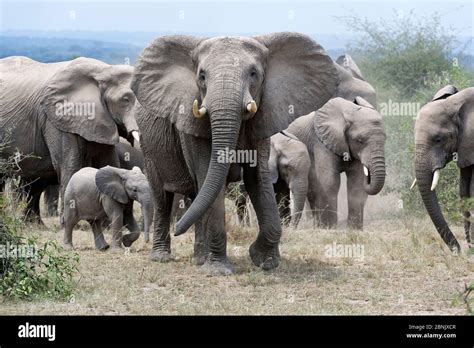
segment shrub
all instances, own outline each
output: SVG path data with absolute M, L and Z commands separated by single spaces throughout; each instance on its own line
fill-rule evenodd
M 77 267 L 79 259 L 77 254 L 66 252 L 54 240 L 41 244 L 36 237 L 24 235 L 25 225 L 20 212 L 24 203 L 18 187 L 19 180 L 12 180 L 10 193 L 2 192 L 0 196 L 0 294 L 4 299 L 17 300 L 31 300 L 41 298 L 46 298 L 58 300 L 66 300 L 70 298 L 75 288 L 74 275 L 78 271 Z M 2 160 L 0 171 L 5 172 L 6 167 L 11 166 L 11 161 Z

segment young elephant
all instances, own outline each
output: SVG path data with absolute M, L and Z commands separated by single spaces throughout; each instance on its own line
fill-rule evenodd
M 133 214 L 133 201 L 136 200 L 141 203 L 145 224 L 145 236 L 147 235 L 152 221 L 154 208 L 151 191 L 146 177 L 138 167 L 128 170 L 107 166 L 100 169 L 85 167 L 74 174 L 68 184 L 65 193 L 64 216 L 65 226 L 64 243 L 66 247 L 73 248 L 72 237 L 73 227 L 81 220 L 87 220 L 91 225 L 94 235 L 96 248 L 100 250 L 106 250 L 109 246 L 104 239 L 102 231 L 102 224 L 107 217 L 111 222 L 113 235 L 112 248 L 119 248 L 123 245 L 128 247 L 140 236 L 140 231 Z M 131 233 L 122 237 L 121 229 L 124 225 Z
M 279 207 L 280 216 L 282 223 L 287 224 L 290 222 L 291 209 L 290 208 L 290 191 L 293 197 L 293 216 L 291 216 L 291 227 L 296 228 L 301 217 L 305 202 L 308 188 L 308 177 L 311 163 L 308 151 L 306 145 L 296 138 L 293 134 L 284 131 L 271 136 L 271 143 L 269 161 L 269 167 L 276 196 L 277 203 Z
M 299 118 L 288 127 L 288 131 L 299 139 L 307 146 L 311 160 L 309 179 L 308 199 L 313 213 L 322 225 L 326 227 L 335 227 L 337 223 L 337 197 L 340 185 L 340 173 L 345 172 L 347 176 L 348 208 L 348 228 L 363 229 L 363 213 L 367 195 L 376 195 L 383 187 L 386 175 L 385 168 L 384 147 L 386 137 L 381 116 L 372 105 L 359 96 L 352 102 L 339 97 L 331 100 L 320 109 L 305 116 Z

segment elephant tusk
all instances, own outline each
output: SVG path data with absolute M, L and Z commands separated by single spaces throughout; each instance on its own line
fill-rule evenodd
M 440 176 L 440 172 L 438 168 L 437 170 L 435 170 L 433 177 L 433 179 L 431 187 L 431 191 L 433 191 L 435 190 L 438 183 Z
M 363 166 L 363 168 L 365 176 L 369 176 L 369 171 L 367 167 L 365 166 Z
M 132 135 L 134 139 L 138 142 L 140 141 L 139 132 L 137 131 L 132 131 Z
M 415 178 L 411 186 L 410 185 L 410 190 L 411 190 L 415 187 L 417 183 L 417 179 Z
M 193 103 L 193 114 L 196 118 L 200 118 L 204 116 L 207 112 L 207 111 L 206 107 L 202 106 L 199 110 L 198 106 L 198 102 L 196 98 Z
M 258 109 L 255 101 L 253 100 L 249 102 L 246 107 L 248 112 L 255 113 L 256 113 Z

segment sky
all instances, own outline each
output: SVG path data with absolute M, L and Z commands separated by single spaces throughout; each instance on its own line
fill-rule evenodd
M 247 33 L 264 33 L 289 30 L 312 34 L 318 33 L 329 34 L 347 34 L 351 29 L 346 27 L 340 17 L 354 15 L 374 20 L 390 21 L 397 16 L 407 16 L 412 10 L 415 16 L 429 16 L 436 12 L 440 14 L 443 26 L 453 28 L 455 36 L 474 37 L 474 6 L 472 0 L 439 1 L 427 0 L 407 0 L 383 2 L 379 0 L 353 1 L 349 0 L 323 1 L 314 0 L 298 1 L 269 0 L 179 1 L 150 0 L 146 1 L 104 0 L 48 1 L 0 0 L 0 30 L 84 31 L 145 31 L 156 32 L 240 34 Z

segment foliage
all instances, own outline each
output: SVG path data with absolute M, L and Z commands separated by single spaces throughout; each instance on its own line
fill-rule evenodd
M 474 73 L 461 65 L 463 56 L 462 52 L 454 52 L 455 40 L 453 35 L 441 25 L 440 16 L 436 15 L 430 18 L 417 16 L 411 11 L 408 15 L 395 17 L 392 21 L 376 22 L 354 16 L 342 18 L 351 29 L 361 34 L 360 38 L 347 48 L 348 53 L 353 56 L 366 78 L 376 88 L 378 101 L 378 111 L 382 111 L 387 134 L 386 150 L 387 176 L 385 192 L 396 192 L 403 201 L 404 211 L 409 214 L 424 214 L 425 210 L 417 189 L 409 190 L 414 178 L 414 129 L 415 119 L 419 108 L 429 101 L 440 88 L 450 83 L 461 89 L 472 86 L 474 81 Z M 441 206 L 447 218 L 455 222 L 461 222 L 462 218 L 459 203 L 459 171 L 455 163 L 449 163 L 443 171 L 437 191 Z M 395 105 L 401 110 L 401 105 L 408 105 L 407 112 L 391 112 L 389 105 Z
M 70 298 L 75 288 L 75 283 L 73 279 L 77 269 L 79 259 L 77 254 L 65 252 L 56 242 L 50 241 L 42 244 L 33 236 L 24 236 L 25 226 L 24 221 L 20 218 L 21 212 L 25 205 L 24 200 L 18 187 L 19 180 L 12 180 L 10 192 L 6 193 L 5 191 L 0 194 L 0 296 L 6 299 L 15 300 L 31 300 L 41 298 L 47 298 L 59 300 L 66 300 Z M 11 165 L 11 161 L 2 161 L 2 170 Z

